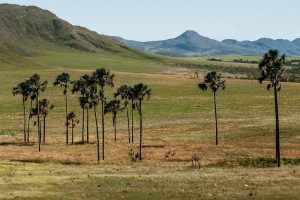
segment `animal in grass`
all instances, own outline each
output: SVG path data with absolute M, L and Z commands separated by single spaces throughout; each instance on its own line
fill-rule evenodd
M 200 157 L 195 154 L 192 156 L 192 167 L 196 169 L 200 169 Z
M 131 161 L 135 161 L 134 162 L 138 160 L 140 155 L 139 153 L 135 153 L 133 149 L 131 148 L 129 148 L 129 154 Z
M 166 151 L 165 158 L 168 159 L 174 156 L 175 154 L 175 152 L 171 150 L 167 152 Z

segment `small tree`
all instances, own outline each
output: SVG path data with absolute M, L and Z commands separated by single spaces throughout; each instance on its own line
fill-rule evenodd
M 116 97 L 120 96 L 121 98 L 124 102 L 124 109 L 126 110 L 127 120 L 128 136 L 128 140 L 129 144 L 131 141 L 130 132 L 130 128 L 129 111 L 128 106 L 130 98 L 131 92 L 131 88 L 126 85 L 124 85 L 120 86 L 117 90 L 117 92 L 113 95 Z
M 54 106 L 54 104 L 51 104 L 49 100 L 45 99 L 42 99 L 39 104 L 40 106 L 40 111 L 43 117 L 43 143 L 46 143 L 46 118 L 51 110 L 53 110 Z
M 218 145 L 218 128 L 217 111 L 216 93 L 221 87 L 221 89 L 225 89 L 225 80 L 221 80 L 221 74 L 217 74 L 217 72 L 216 71 L 212 71 L 207 74 L 204 79 L 204 82 L 198 84 L 199 89 L 203 91 L 206 91 L 208 87 L 209 88 L 213 91 L 214 99 L 215 117 L 216 135 L 216 145 Z
M 63 93 L 65 96 L 65 115 L 67 119 L 68 111 L 68 98 L 67 94 L 68 90 L 68 87 L 70 83 L 70 75 L 68 73 L 64 72 L 63 73 L 57 76 L 56 79 L 53 84 L 55 86 L 59 85 L 60 86 L 64 87 Z M 67 137 L 68 133 L 67 120 L 66 118 L 66 144 L 68 144 L 68 135 Z
M 142 124 L 142 102 L 146 96 L 147 97 L 150 98 L 151 93 L 151 89 L 148 88 L 148 86 L 143 84 L 144 83 L 141 83 L 134 85 L 133 90 L 133 95 L 137 101 L 136 104 L 138 111 L 140 119 L 140 148 L 139 159 L 142 160 L 142 129 L 143 131 Z
M 25 103 L 30 95 L 30 85 L 28 81 L 25 81 L 20 83 L 15 87 L 13 88 L 13 92 L 12 92 L 14 96 L 17 95 L 22 95 L 23 114 L 24 125 L 23 129 L 24 133 L 24 142 L 26 142 L 26 112 Z
M 110 101 L 105 105 L 105 113 L 112 113 L 113 124 L 114 132 L 114 138 L 115 142 L 117 141 L 116 132 L 116 121 L 117 113 L 121 110 L 120 105 L 120 100 L 114 99 Z
M 280 138 L 279 119 L 278 98 L 278 94 L 276 94 L 280 91 L 281 87 L 280 81 L 286 81 L 288 78 L 287 72 L 285 66 L 284 68 L 285 59 L 285 55 L 280 56 L 278 50 L 272 49 L 271 49 L 266 53 L 264 54 L 258 66 L 261 73 L 261 75 L 259 79 L 260 84 L 261 83 L 265 80 L 269 80 L 269 85 L 268 83 L 267 87 L 268 90 L 273 87 L 274 91 L 275 114 L 276 122 L 276 154 L 277 164 L 279 168 L 280 166 Z
M 73 145 L 74 141 L 74 129 L 75 125 L 79 123 L 79 121 L 80 120 L 76 119 L 76 116 L 74 112 L 70 112 L 69 114 L 68 112 L 67 119 L 67 124 L 66 124 L 69 129 L 69 126 L 71 126 L 71 130 L 72 136 L 71 134 L 72 138 L 71 136 L 71 142 Z

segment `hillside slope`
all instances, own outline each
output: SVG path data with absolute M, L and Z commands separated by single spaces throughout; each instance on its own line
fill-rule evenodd
M 9 49 L 3 44 L 0 41 L 0 69 L 14 66 L 14 67 L 35 66 L 39 66 L 39 65 L 19 55 L 15 53 Z
M 85 28 L 73 25 L 59 18 L 49 11 L 33 6 L 23 6 L 8 4 L 0 4 L 0 41 L 8 48 L 17 54 L 24 56 L 34 56 L 33 52 L 28 49 L 32 48 L 26 45 L 30 40 L 33 43 L 50 43 L 83 52 L 109 54 L 118 55 L 127 57 L 147 59 L 148 58 L 153 58 L 153 56 L 130 48 L 109 36 L 101 35 Z

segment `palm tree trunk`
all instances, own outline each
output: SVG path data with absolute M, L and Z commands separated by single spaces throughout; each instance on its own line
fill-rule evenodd
M 105 141 L 104 134 L 104 97 L 101 101 L 102 105 L 102 158 L 104 161 L 104 146 L 105 142 L 104 139 Z
M 23 109 L 24 123 L 24 142 L 26 142 L 26 115 L 25 104 L 25 100 L 23 96 Z
M 87 109 L 86 115 L 87 113 L 87 128 L 86 126 L 87 132 L 87 143 L 89 143 L 89 110 L 88 105 L 86 109 Z
M 74 142 L 74 119 L 72 119 L 72 145 Z
M 126 110 L 127 114 L 127 118 L 128 132 L 128 141 L 130 144 L 130 124 L 129 115 L 128 106 Z
M 43 125 L 43 142 L 45 145 L 46 141 L 45 143 L 46 139 L 45 141 L 46 133 L 46 117 L 44 114 L 44 118 L 43 122 L 44 120 Z
M 37 108 L 38 112 L 37 110 L 38 114 L 38 143 L 39 153 L 40 151 L 40 145 L 41 141 L 40 126 L 40 116 L 39 101 L 39 96 L 38 93 L 36 98 L 37 100 Z
M 142 160 L 142 104 L 140 99 L 139 101 L 139 108 L 140 122 L 140 155 L 139 159 Z
M 214 103 L 215 115 L 215 119 L 216 133 L 216 145 L 218 145 L 218 127 L 217 112 L 217 107 L 216 96 L 216 92 L 215 91 L 213 92 L 214 96 Z
M 84 120 L 84 114 L 85 116 L 84 111 L 84 106 L 82 109 L 82 143 L 84 143 L 84 125 L 85 127 Z
M 67 98 L 67 93 L 65 93 L 65 110 L 66 114 L 65 112 L 66 116 L 65 114 L 66 120 L 66 144 L 68 144 L 68 124 L 67 126 L 68 121 L 67 117 L 68 113 L 68 105 L 67 101 L 68 103 Z M 65 90 L 66 92 L 66 87 Z
M 97 141 L 97 157 L 99 163 L 100 160 L 100 152 L 99 139 L 98 124 L 97 113 L 97 109 L 95 104 L 94 106 L 94 111 L 96 126 L 96 133 L 97 139 L 96 137 Z
M 277 85 L 275 85 L 274 88 L 275 107 L 276 123 L 276 154 L 277 164 L 279 168 L 280 166 L 280 139 L 279 122 L 279 113 L 278 104 L 277 89 Z
M 117 141 L 116 132 L 116 115 L 114 112 L 113 117 L 113 121 L 114 133 L 114 137 L 115 143 Z
M 133 116 L 134 118 L 134 111 L 133 113 L 134 107 L 134 103 L 132 99 L 132 104 L 130 105 L 132 105 L 131 109 L 132 107 L 131 120 L 131 130 L 132 134 L 131 132 L 132 136 L 131 134 L 132 139 L 131 137 L 131 142 L 134 143 L 134 121 Z
M 30 130 L 30 121 L 32 113 L 31 110 L 32 112 L 32 101 L 31 99 L 30 106 L 30 110 L 28 118 L 27 134 L 27 142 L 29 142 Z

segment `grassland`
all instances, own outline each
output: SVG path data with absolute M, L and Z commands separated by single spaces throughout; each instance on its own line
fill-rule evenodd
M 164 60 L 139 58 L 126 55 L 115 56 L 110 54 L 94 53 L 85 53 L 53 44 L 37 43 L 25 41 L 27 49 L 33 56 L 26 59 L 30 64 L 12 66 L 0 65 L 0 161 L 0 184 L 1 198 L 64 199 L 80 199 L 84 198 L 99 199 L 248 199 L 296 199 L 299 195 L 300 183 L 299 166 L 285 166 L 279 169 L 271 168 L 246 168 L 239 166 L 237 159 L 262 157 L 271 158 L 275 156 L 274 112 L 272 91 L 266 91 L 266 84 L 261 85 L 254 80 L 227 79 L 227 88 L 223 91 L 218 92 L 218 103 L 220 144 L 217 148 L 214 144 L 214 124 L 212 92 L 199 92 L 197 86 L 198 80 L 190 78 L 191 68 L 182 68 L 181 63 L 186 62 L 202 66 L 201 61 L 193 60 L 186 61 L 169 58 Z M 100 67 L 105 67 L 116 73 L 116 87 L 125 83 L 131 85 L 141 82 L 149 85 L 153 92 L 151 99 L 144 102 L 144 135 L 143 150 L 145 158 L 142 162 L 132 162 L 127 151 L 131 148 L 137 151 L 138 143 L 128 145 L 125 113 L 119 113 L 118 120 L 117 144 L 113 140 L 111 115 L 106 115 L 106 160 L 97 164 L 94 120 L 91 113 L 90 126 L 91 144 L 80 144 L 81 134 L 81 123 L 75 129 L 75 145 L 64 145 L 64 100 L 61 88 L 53 87 L 52 83 L 56 75 L 64 71 L 69 72 L 73 80 Z M 41 98 L 47 98 L 55 105 L 55 109 L 48 115 L 46 142 L 39 154 L 36 142 L 37 138 L 36 127 L 31 126 L 31 144 L 22 144 L 22 116 L 21 97 L 13 97 L 11 93 L 12 87 L 34 73 L 39 73 L 42 78 L 49 80 L 49 86 Z M 300 83 L 284 83 L 280 95 L 280 106 L 282 157 L 295 159 L 300 157 L 300 121 Z M 78 104 L 78 96 L 70 94 L 70 110 L 74 110 L 81 121 L 81 111 Z M 201 170 L 191 169 L 191 159 L 195 154 L 201 158 Z M 138 140 L 137 112 L 135 114 L 135 139 Z M 107 93 L 110 99 L 115 88 L 108 88 Z M 170 150 L 175 155 L 168 158 L 164 157 Z M 204 73 L 207 68 L 200 68 Z M 32 63 L 39 63 L 35 67 Z

